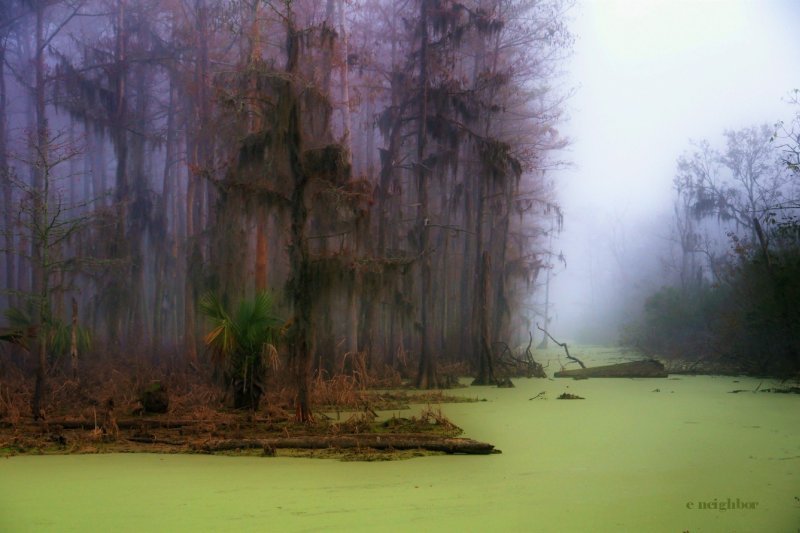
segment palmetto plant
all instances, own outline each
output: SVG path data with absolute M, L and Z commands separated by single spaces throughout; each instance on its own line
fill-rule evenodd
M 0 339 L 17 344 L 30 351 L 29 341 L 36 338 L 41 327 L 32 317 L 33 313 L 17 307 L 10 307 L 3 312 L 10 326 L 0 333 Z M 55 317 L 51 317 L 44 325 L 47 342 L 47 349 L 50 362 L 54 362 L 58 359 L 69 354 L 72 341 L 71 337 L 72 326 Z M 90 333 L 87 329 L 77 325 L 76 330 L 76 348 L 82 353 L 88 352 L 92 345 Z
M 227 386 L 231 387 L 233 391 L 235 408 L 257 409 L 264 390 L 264 378 L 268 364 L 277 365 L 277 352 L 275 347 L 280 339 L 282 322 L 276 313 L 272 297 L 269 292 L 260 292 L 254 298 L 241 301 L 233 314 L 229 313 L 215 295 L 208 293 L 201 297 L 199 304 L 201 311 L 212 321 L 212 328 L 203 339 L 210 352 L 212 361 L 216 368 L 221 371 Z

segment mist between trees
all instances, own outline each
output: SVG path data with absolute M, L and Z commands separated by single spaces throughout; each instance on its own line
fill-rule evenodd
M 547 236 L 561 227 L 562 217 L 547 172 L 559 165 L 557 150 L 566 144 L 557 130 L 564 93 L 552 89 L 573 39 L 563 23 L 568 1 L 397 1 L 9 0 L 0 5 L 0 163 L 3 203 L 2 304 L 16 319 L 6 338 L 27 340 L 36 357 L 38 399 L 48 371 L 70 352 L 77 376 L 77 342 L 56 342 L 73 317 L 91 348 L 82 358 L 138 354 L 200 365 L 207 360 L 202 341 L 213 323 L 198 313 L 201 298 L 219 333 L 247 318 L 275 326 L 267 336 L 287 360 L 297 388 L 298 419 L 311 419 L 307 389 L 312 375 L 332 375 L 359 364 L 365 372 L 400 372 L 424 388 L 439 384 L 438 368 L 445 364 L 468 364 L 484 384 L 494 381 L 491 355 L 499 340 L 513 346 L 528 339 L 533 320 L 529 307 L 550 262 Z M 228 366 L 228 379 L 244 389 L 267 368 L 242 353 L 239 363 Z M 238 351 L 223 342 L 213 352 L 229 358 Z M 275 299 L 254 299 L 264 291 L 272 291 Z
M 797 164 L 800 145 L 800 110 L 790 124 L 760 125 L 724 132 L 723 142 L 696 141 L 678 158 L 676 175 L 673 183 L 674 199 L 672 219 L 660 232 L 666 243 L 648 248 L 658 260 L 659 282 L 643 283 L 637 303 L 644 309 L 635 321 L 628 321 L 622 332 L 621 341 L 651 354 L 687 361 L 690 369 L 744 373 L 791 378 L 800 375 L 800 175 Z M 792 92 L 791 103 L 798 106 L 797 91 Z

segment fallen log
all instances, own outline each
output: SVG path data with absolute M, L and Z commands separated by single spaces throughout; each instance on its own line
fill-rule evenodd
M 175 428 L 205 424 L 214 424 L 223 427 L 242 423 L 235 420 L 226 420 L 179 419 L 135 418 L 126 418 L 117 420 L 118 429 L 136 429 L 142 427 Z M 95 425 L 99 425 L 99 420 L 89 419 L 80 419 L 50 418 L 45 422 L 52 426 L 59 426 L 64 429 L 93 429 Z
M 128 441 L 133 442 L 145 444 L 160 444 L 174 446 L 183 446 L 187 445 L 187 441 L 182 441 L 171 439 L 164 439 L 158 438 L 154 436 L 132 436 L 127 438 Z
M 637 377 L 658 378 L 666 378 L 668 374 L 663 364 L 655 360 L 644 360 L 594 367 L 566 370 L 554 373 L 554 377 L 561 378 L 573 378 L 610 377 L 633 378 Z
M 196 449 L 208 453 L 245 449 L 262 449 L 266 450 L 283 449 L 357 449 L 366 448 L 385 451 L 396 450 L 412 450 L 417 449 L 454 454 L 483 455 L 501 452 L 491 444 L 464 438 L 448 438 L 416 435 L 412 434 L 363 434 L 365 435 L 307 436 L 255 439 L 226 439 L 207 442 Z

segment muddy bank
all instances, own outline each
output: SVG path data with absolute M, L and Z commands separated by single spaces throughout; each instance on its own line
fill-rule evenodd
M 326 458 L 341 452 L 352 460 L 354 452 L 369 456 L 376 452 L 391 456 L 394 452 L 413 450 L 451 454 L 485 455 L 498 452 L 492 444 L 459 437 L 462 431 L 437 409 L 427 408 L 416 417 L 393 417 L 380 421 L 371 409 L 352 414 L 343 421 L 334 421 L 322 415 L 319 423 L 311 425 L 293 423 L 287 415 L 278 419 L 266 418 L 249 413 L 225 412 L 207 413 L 204 419 L 175 418 L 167 415 L 159 416 L 116 418 L 105 412 L 100 419 L 54 418 L 42 421 L 22 420 L 14 424 L 0 422 L 0 449 L 5 455 L 28 454 L 63 454 L 141 452 L 176 453 L 214 453 L 247 450 L 260 450 L 265 455 L 275 455 L 277 450 L 327 450 Z M 399 454 L 397 458 L 405 458 L 407 454 Z

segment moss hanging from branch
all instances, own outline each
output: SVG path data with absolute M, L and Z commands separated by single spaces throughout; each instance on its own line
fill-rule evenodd
M 494 139 L 486 138 L 478 141 L 478 151 L 482 166 L 485 170 L 487 176 L 496 182 L 502 182 L 508 178 L 513 177 L 519 180 L 523 171 L 521 162 L 511 154 L 512 149 L 508 143 Z
M 271 133 L 267 130 L 260 131 L 248 134 L 240 143 L 238 155 L 238 170 L 242 170 L 254 165 L 261 166 L 267 161 L 267 151 L 272 142 Z
M 391 286 L 390 282 L 407 274 L 418 257 L 398 257 L 388 258 L 366 257 L 354 257 L 346 252 L 314 256 L 310 262 L 314 289 L 321 291 L 325 290 L 342 283 L 348 289 L 358 273 L 361 277 L 366 286 L 374 289 Z
M 305 150 L 302 155 L 302 164 L 306 173 L 313 178 L 326 181 L 335 186 L 342 186 L 346 184 L 350 178 L 352 169 L 349 160 L 350 159 L 347 148 L 340 144 L 329 144 L 322 147 Z

